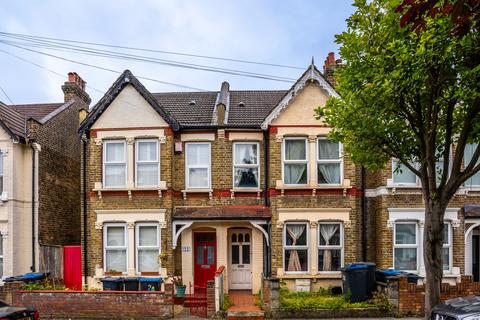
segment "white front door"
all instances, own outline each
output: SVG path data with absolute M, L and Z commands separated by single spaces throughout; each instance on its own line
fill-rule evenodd
M 241 230 L 233 230 L 230 236 L 230 244 L 231 248 L 230 253 L 230 289 L 251 289 L 252 285 L 251 260 L 251 230 L 243 229 Z

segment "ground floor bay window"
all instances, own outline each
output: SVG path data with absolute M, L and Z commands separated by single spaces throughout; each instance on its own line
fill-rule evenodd
M 343 235 L 342 224 L 338 223 L 324 222 L 318 222 L 318 272 L 326 272 L 339 271 L 343 263 L 342 255 L 343 257 Z
M 127 229 L 125 224 L 108 224 L 104 226 L 104 270 L 108 272 L 120 272 L 127 273 Z
M 291 222 L 285 224 L 284 231 L 284 270 L 288 273 L 306 273 L 309 269 L 309 253 L 308 230 L 309 224 L 306 222 Z

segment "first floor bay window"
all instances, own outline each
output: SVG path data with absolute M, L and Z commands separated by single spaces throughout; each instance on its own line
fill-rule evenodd
M 283 145 L 283 170 L 284 184 L 293 185 L 303 185 L 307 184 L 308 180 L 308 166 L 307 143 L 307 138 L 285 138 Z
M 136 246 L 137 268 L 137 272 L 158 272 L 159 268 L 159 253 L 160 249 L 159 232 L 159 228 L 158 224 L 146 223 L 142 224 L 136 224 Z
M 299 273 L 308 271 L 308 256 L 309 252 L 308 247 L 308 223 L 301 222 L 301 223 L 296 222 L 294 223 L 286 223 L 284 230 L 284 267 L 286 272 L 295 272 Z
M 340 143 L 335 141 L 330 140 L 323 138 L 317 140 L 318 151 L 317 154 L 317 174 L 318 184 L 340 184 L 342 177 L 342 170 L 341 147 Z
M 127 238 L 127 229 L 125 224 L 108 224 L 104 226 L 104 263 L 105 271 L 110 272 L 114 271 L 127 272 L 127 247 L 128 243 Z
M 398 222 L 395 224 L 394 239 L 394 268 L 401 270 L 414 271 L 418 270 L 418 264 L 417 260 L 418 254 L 418 228 L 416 222 Z
M 342 229 L 342 225 L 339 223 L 324 223 L 320 222 L 318 225 L 318 240 L 318 269 L 320 272 L 325 271 L 339 271 L 342 266 L 343 235 Z
M 105 188 L 119 188 L 126 187 L 127 173 L 126 141 L 118 140 L 119 141 L 114 140 L 110 141 L 105 141 L 103 151 L 103 184 Z
M 198 142 L 200 143 L 186 143 L 186 181 L 187 189 L 193 188 L 202 189 L 206 189 L 210 188 L 211 154 L 210 143 Z
M 236 142 L 238 143 L 234 143 L 234 152 L 233 156 L 234 160 L 234 188 L 259 188 L 259 148 L 258 143 Z
M 405 165 L 395 158 L 392 162 L 392 173 L 393 183 L 397 185 L 403 185 L 414 186 L 418 185 L 418 181 L 417 177 L 414 172 L 413 172 Z M 415 163 L 409 163 L 414 167 L 416 167 Z
M 139 187 L 155 187 L 159 185 L 160 175 L 159 155 L 159 151 L 158 140 L 148 139 L 136 140 L 136 185 Z

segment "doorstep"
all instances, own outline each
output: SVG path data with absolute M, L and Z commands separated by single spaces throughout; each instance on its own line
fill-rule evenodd
M 227 310 L 227 320 L 264 320 L 264 313 L 256 304 L 256 300 L 257 298 L 252 295 L 250 290 L 231 290 L 229 293 L 229 298 L 234 305 Z

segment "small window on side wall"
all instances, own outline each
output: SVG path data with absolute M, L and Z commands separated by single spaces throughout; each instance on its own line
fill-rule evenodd
M 238 142 L 233 144 L 234 172 L 234 188 L 259 188 L 259 147 L 258 143 L 250 143 Z
M 283 170 L 284 184 L 291 185 L 304 185 L 308 183 L 308 165 L 307 142 L 307 138 L 285 138 L 283 144 Z

